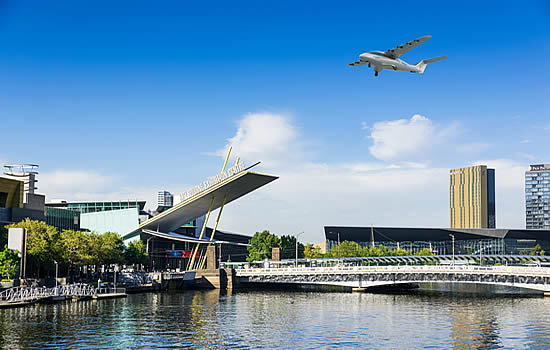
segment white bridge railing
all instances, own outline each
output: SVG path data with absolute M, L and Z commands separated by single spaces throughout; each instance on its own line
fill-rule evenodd
M 97 288 L 87 284 L 80 283 L 74 284 L 62 285 L 50 288 L 40 287 L 16 287 L 5 290 L 0 293 L 0 302 L 5 302 L 9 303 L 18 302 L 33 302 L 38 300 L 56 296 L 73 297 L 91 297 L 100 294 L 121 293 L 125 293 L 125 288 Z
M 404 265 L 400 266 L 345 266 L 323 267 L 308 267 L 266 268 L 236 269 L 237 276 L 245 277 L 248 276 L 261 276 L 276 275 L 281 276 L 290 275 L 295 276 L 299 275 L 344 274 L 367 274 L 372 273 L 376 274 L 395 273 L 458 273 L 485 274 L 492 275 L 497 274 L 502 275 L 531 276 L 550 277 L 550 267 L 542 267 L 498 266 L 440 266 L 429 266 L 431 265 L 419 266 Z

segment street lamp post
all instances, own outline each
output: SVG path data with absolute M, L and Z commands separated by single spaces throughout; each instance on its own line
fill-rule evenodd
M 116 282 L 116 273 L 118 269 L 118 265 L 115 264 L 114 269 L 114 292 L 115 294 L 117 290 L 116 287 L 117 289 Z
M 149 257 L 150 263 L 149 269 L 151 272 L 152 268 L 152 254 L 149 254 L 149 241 L 155 237 L 151 236 L 146 241 L 146 253 Z
M 454 268 L 455 262 L 455 238 L 454 234 L 449 234 L 449 235 L 452 239 L 452 265 Z
M 338 239 L 338 262 L 340 265 L 340 235 L 338 231 L 337 235 Z
M 294 236 L 297 238 L 295 238 L 296 242 L 295 241 L 296 245 L 296 253 L 295 266 L 297 269 L 298 261 L 298 238 L 302 233 L 303 235 L 304 231 L 302 231 Z
M 54 260 L 55 266 L 55 281 L 56 295 L 58 295 L 58 262 Z

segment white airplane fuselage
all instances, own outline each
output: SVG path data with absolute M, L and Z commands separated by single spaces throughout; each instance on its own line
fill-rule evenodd
M 360 54 L 360 61 L 365 62 L 374 67 L 375 71 L 379 72 L 384 69 L 390 70 L 412 72 L 416 73 L 420 72 L 420 68 L 418 66 L 409 64 L 399 59 L 400 58 L 395 59 L 385 56 L 383 52 L 375 51 Z

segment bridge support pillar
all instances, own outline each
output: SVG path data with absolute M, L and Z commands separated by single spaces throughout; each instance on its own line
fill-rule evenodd
M 272 248 L 272 261 L 280 261 L 281 259 L 281 249 L 279 248 Z
M 214 270 L 218 268 L 217 263 L 217 258 L 216 247 L 213 245 L 209 245 L 207 248 L 206 257 L 207 260 L 206 265 L 208 270 Z

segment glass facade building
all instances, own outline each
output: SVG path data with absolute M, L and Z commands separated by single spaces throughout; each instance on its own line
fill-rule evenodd
M 145 205 L 145 201 L 113 201 L 111 202 L 93 202 L 71 203 L 67 203 L 67 208 L 80 211 L 82 213 L 90 213 L 106 211 L 125 209 L 132 208 L 137 208 L 142 211 Z
M 145 205 L 146 201 L 132 201 L 129 200 L 125 201 L 121 201 L 81 202 L 68 202 L 64 201 L 57 203 L 47 203 L 46 206 L 49 207 L 54 207 L 75 210 L 83 214 L 86 213 L 90 213 L 126 209 L 133 208 L 137 208 L 138 212 L 143 210 Z
M 46 207 L 46 211 L 45 222 L 49 225 L 51 225 L 59 229 L 74 230 L 80 230 L 80 212 L 76 210 L 64 209 L 62 208 Z
M 526 214 L 526 229 L 550 229 L 550 164 L 540 164 L 538 165 L 531 165 L 530 170 L 525 172 L 525 192 Z
M 434 255 L 451 255 L 453 247 L 453 236 L 455 254 L 474 255 L 513 255 L 530 254 L 532 249 L 539 245 L 544 254 L 550 253 L 550 231 L 538 230 L 488 229 L 455 229 L 421 228 L 356 227 L 325 226 L 325 234 L 327 251 L 337 246 L 338 242 L 351 241 L 358 243 L 361 247 L 368 247 L 381 245 L 393 250 L 399 249 L 408 250 L 415 253 L 423 249 L 429 249 Z

